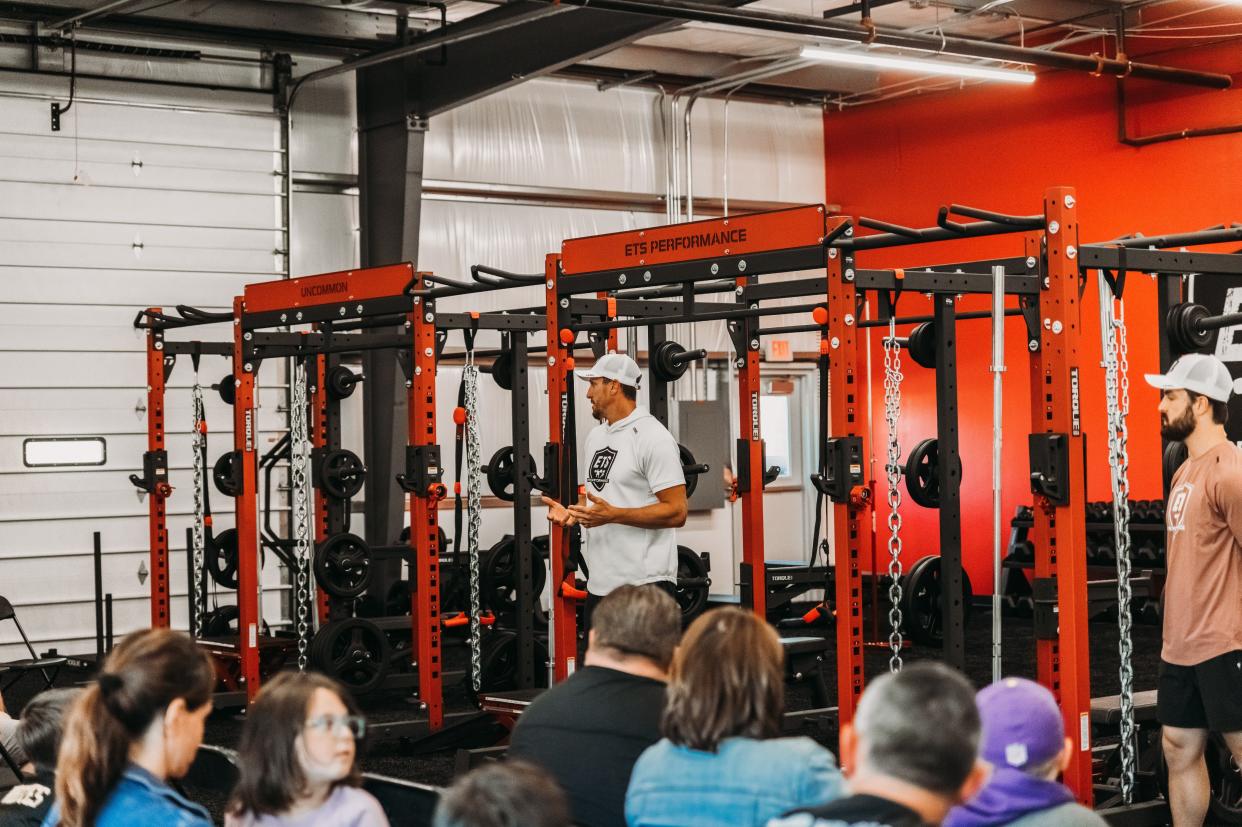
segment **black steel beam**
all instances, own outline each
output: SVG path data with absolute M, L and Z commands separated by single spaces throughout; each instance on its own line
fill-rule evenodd
M 1102 268 L 1112 270 L 1122 267 L 1131 272 L 1152 272 L 1170 276 L 1194 273 L 1204 275 L 1242 275 L 1242 254 L 1187 252 L 1128 248 L 1123 250 L 1113 246 L 1084 245 L 1079 251 L 1079 267 L 1083 269 Z
M 405 63 L 414 94 L 410 101 L 410 111 L 429 117 L 533 78 L 561 70 L 652 34 L 675 27 L 676 23 L 662 16 L 598 10 L 591 8 L 566 8 L 562 13 L 540 18 L 503 31 L 474 38 L 452 47 L 444 66 L 413 60 Z M 530 0 L 514 1 L 454 24 L 448 30 L 455 31 L 467 27 L 485 27 L 547 8 L 549 4 Z M 723 8 L 741 5 L 748 0 L 726 0 L 716 5 Z
M 903 291 L 919 293 L 970 294 L 992 294 L 994 277 L 989 273 L 968 273 L 906 270 L 899 286 L 894 270 L 860 270 L 855 270 L 856 286 L 858 290 L 894 290 L 900 287 Z M 1007 295 L 1038 295 L 1041 288 L 1038 277 L 1021 275 L 1007 275 L 1005 291 Z
M 557 282 L 558 295 L 570 295 L 605 291 L 632 286 L 637 282 L 641 286 L 718 280 L 723 277 L 751 276 L 819 269 L 825 265 L 825 250 L 818 245 L 777 251 L 725 256 L 715 258 L 578 274 L 568 274 Z
M 517 561 L 516 626 L 519 656 L 517 671 L 517 685 L 519 689 L 530 689 L 536 685 L 534 657 L 534 626 L 535 604 L 541 597 L 535 590 L 532 575 L 532 549 L 531 485 L 524 473 L 514 473 L 513 534 Z M 519 458 L 531 455 L 527 337 L 524 332 L 506 334 L 513 354 L 510 392 L 513 456 Z
M 936 296 L 934 310 L 936 337 L 936 386 L 939 502 L 940 582 L 942 593 L 943 653 L 945 661 L 959 670 L 964 669 L 964 606 L 961 599 L 963 582 L 960 490 L 962 481 L 958 434 L 958 397 L 956 351 L 956 298 L 950 295 Z

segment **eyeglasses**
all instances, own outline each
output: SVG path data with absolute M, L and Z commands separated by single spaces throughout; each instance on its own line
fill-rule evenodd
M 321 715 L 308 720 L 306 724 L 307 728 L 315 732 L 327 734 L 347 734 L 359 740 L 365 736 L 366 726 L 366 720 L 362 716 L 350 715 Z

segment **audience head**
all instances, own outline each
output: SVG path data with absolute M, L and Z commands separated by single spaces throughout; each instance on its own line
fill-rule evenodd
M 767 738 L 779 735 L 784 703 L 784 654 L 779 638 L 771 626 L 751 612 L 730 607 L 713 610 L 702 615 L 691 624 L 673 658 L 666 704 L 661 727 L 663 734 L 675 744 L 702 751 L 715 752 L 722 741 L 730 737 Z
M 981 757 L 996 768 L 1008 767 L 1042 779 L 1054 779 L 1063 771 L 1071 756 L 1072 743 L 1065 735 L 1063 718 L 1052 693 L 1043 686 L 1024 678 L 1007 678 L 981 689 L 976 698 L 982 725 Z
M 433 827 L 570 827 L 569 807 L 565 794 L 548 774 L 531 764 L 516 760 L 486 764 L 459 779 L 442 794 L 433 821 Z
M 602 598 L 592 612 L 589 639 L 589 652 L 602 652 L 621 660 L 630 657 L 641 657 L 651 661 L 663 671 L 667 671 L 681 636 L 681 613 L 676 601 L 660 588 L 650 585 L 623 585 Z
M 342 784 L 357 786 L 360 782 L 355 739 L 364 735 L 364 724 L 350 696 L 333 680 L 315 673 L 282 672 L 264 684 L 248 714 L 238 749 L 239 782 L 230 809 L 238 814 L 273 815 L 284 813 L 298 800 Z
M 37 695 L 25 705 L 15 737 L 19 748 L 37 768 L 55 768 L 63 732 L 64 719 L 70 706 L 76 701 L 82 690 L 75 688 L 50 689 Z
M 979 761 L 980 719 L 972 687 L 961 674 L 941 663 L 922 662 L 905 666 L 902 671 L 873 679 L 863 694 L 852 724 L 843 727 L 841 739 L 842 760 L 855 777 L 870 775 L 890 778 L 927 792 L 945 801 L 946 807 L 972 796 L 987 778 L 986 766 Z
M 109 654 L 96 681 L 82 692 L 72 708 L 65 726 L 57 768 L 56 796 L 61 806 L 61 827 L 85 827 L 93 822 L 132 758 L 140 757 L 157 776 L 180 777 L 189 769 L 201 742 L 205 720 L 211 709 L 211 697 L 216 681 L 213 665 L 204 651 L 185 634 L 166 629 L 154 629 L 130 634 Z

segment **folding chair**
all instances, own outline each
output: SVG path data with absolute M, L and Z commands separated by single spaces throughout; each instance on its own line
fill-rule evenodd
M 46 688 L 53 688 L 55 679 L 60 669 L 69 659 L 61 656 L 40 658 L 37 654 L 21 624 L 10 601 L 6 597 L 0 596 L 0 623 L 6 620 L 12 620 L 30 656 L 29 658 L 5 662 L 0 662 L 0 680 L 11 675 L 9 679 L 0 686 L 0 692 L 8 689 L 28 673 L 36 671 L 42 674 Z

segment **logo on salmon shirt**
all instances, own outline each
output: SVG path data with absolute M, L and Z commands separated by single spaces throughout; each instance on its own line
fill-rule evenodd
M 1194 488 L 1193 484 L 1183 483 L 1173 490 L 1169 495 L 1166 526 L 1169 533 L 1179 532 L 1185 530 L 1185 518 L 1188 502 Z

